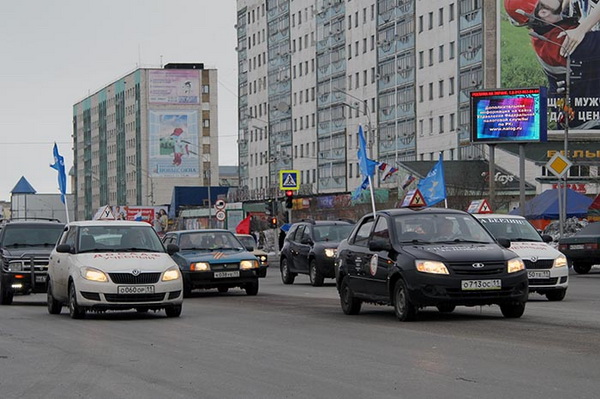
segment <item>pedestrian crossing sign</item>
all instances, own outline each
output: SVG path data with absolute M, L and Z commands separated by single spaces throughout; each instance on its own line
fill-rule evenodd
M 300 185 L 299 172 L 298 170 L 279 170 L 280 184 L 280 190 L 299 190 Z

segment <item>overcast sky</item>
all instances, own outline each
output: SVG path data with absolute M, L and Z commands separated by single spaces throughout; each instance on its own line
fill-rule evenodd
M 53 162 L 52 148 L 55 141 L 64 157 L 67 171 L 73 166 L 72 136 L 72 106 L 90 94 L 140 67 L 153 68 L 172 62 L 203 62 L 205 67 L 218 69 L 219 125 L 219 165 L 237 165 L 237 144 L 237 74 L 236 35 L 236 0 L 19 0 L 2 2 L 0 9 L 0 200 L 9 200 L 11 191 L 23 175 L 38 193 L 58 193 L 57 172 L 48 166 Z M 69 182 L 66 190 L 72 190 Z

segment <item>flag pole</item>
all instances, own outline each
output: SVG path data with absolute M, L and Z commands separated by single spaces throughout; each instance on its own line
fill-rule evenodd
M 370 190 L 371 199 L 373 212 L 373 216 L 375 219 L 376 215 L 376 211 L 374 195 L 372 181 L 371 176 L 368 176 L 368 178 Z
M 68 203 L 68 199 L 65 194 L 64 196 L 65 202 L 64 201 L 65 206 L 66 218 L 67 225 L 69 222 L 69 218 Z

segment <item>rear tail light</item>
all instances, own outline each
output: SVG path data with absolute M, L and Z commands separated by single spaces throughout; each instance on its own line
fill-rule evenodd
M 565 250 L 569 249 L 568 248 L 568 245 L 566 244 L 559 244 L 559 249 L 560 251 Z
M 589 250 L 597 250 L 598 248 L 598 243 L 588 243 L 584 245 L 584 249 Z

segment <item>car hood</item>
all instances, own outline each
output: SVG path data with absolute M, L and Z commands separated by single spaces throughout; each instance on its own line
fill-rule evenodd
M 29 255 L 40 256 L 49 256 L 53 248 L 48 246 L 42 246 L 32 247 L 28 246 L 26 247 L 16 247 L 4 248 L 2 251 L 3 255 L 7 257 L 19 257 L 26 254 L 25 258 Z
M 161 272 L 171 267 L 176 265 L 170 256 L 166 253 L 140 252 L 108 252 L 106 253 L 85 253 L 70 256 L 75 259 L 75 264 L 80 267 L 86 266 L 96 268 L 108 272 L 129 272 L 135 268 L 144 272 Z
M 256 256 L 267 256 L 268 254 L 267 252 L 261 249 L 256 249 L 252 251 L 252 254 Z
M 251 253 L 245 250 L 237 250 L 207 251 L 201 250 L 199 251 L 188 251 L 178 252 L 177 255 L 189 262 L 216 262 L 220 263 L 235 262 L 243 260 L 256 260 L 256 257 Z
M 326 248 L 330 248 L 335 249 L 339 246 L 340 242 L 338 241 L 321 241 L 316 243 L 315 242 L 315 247 Z
M 561 255 L 561 252 L 553 248 L 549 245 L 543 242 L 533 242 L 511 241 L 511 245 L 509 249 L 513 251 L 523 259 L 530 259 L 534 257 L 538 259 L 554 259 Z
M 418 259 L 432 260 L 454 262 L 463 262 L 504 261 L 515 257 L 514 253 L 501 247 L 499 244 L 460 244 L 439 244 L 417 245 L 406 245 L 402 247 L 403 250 Z

